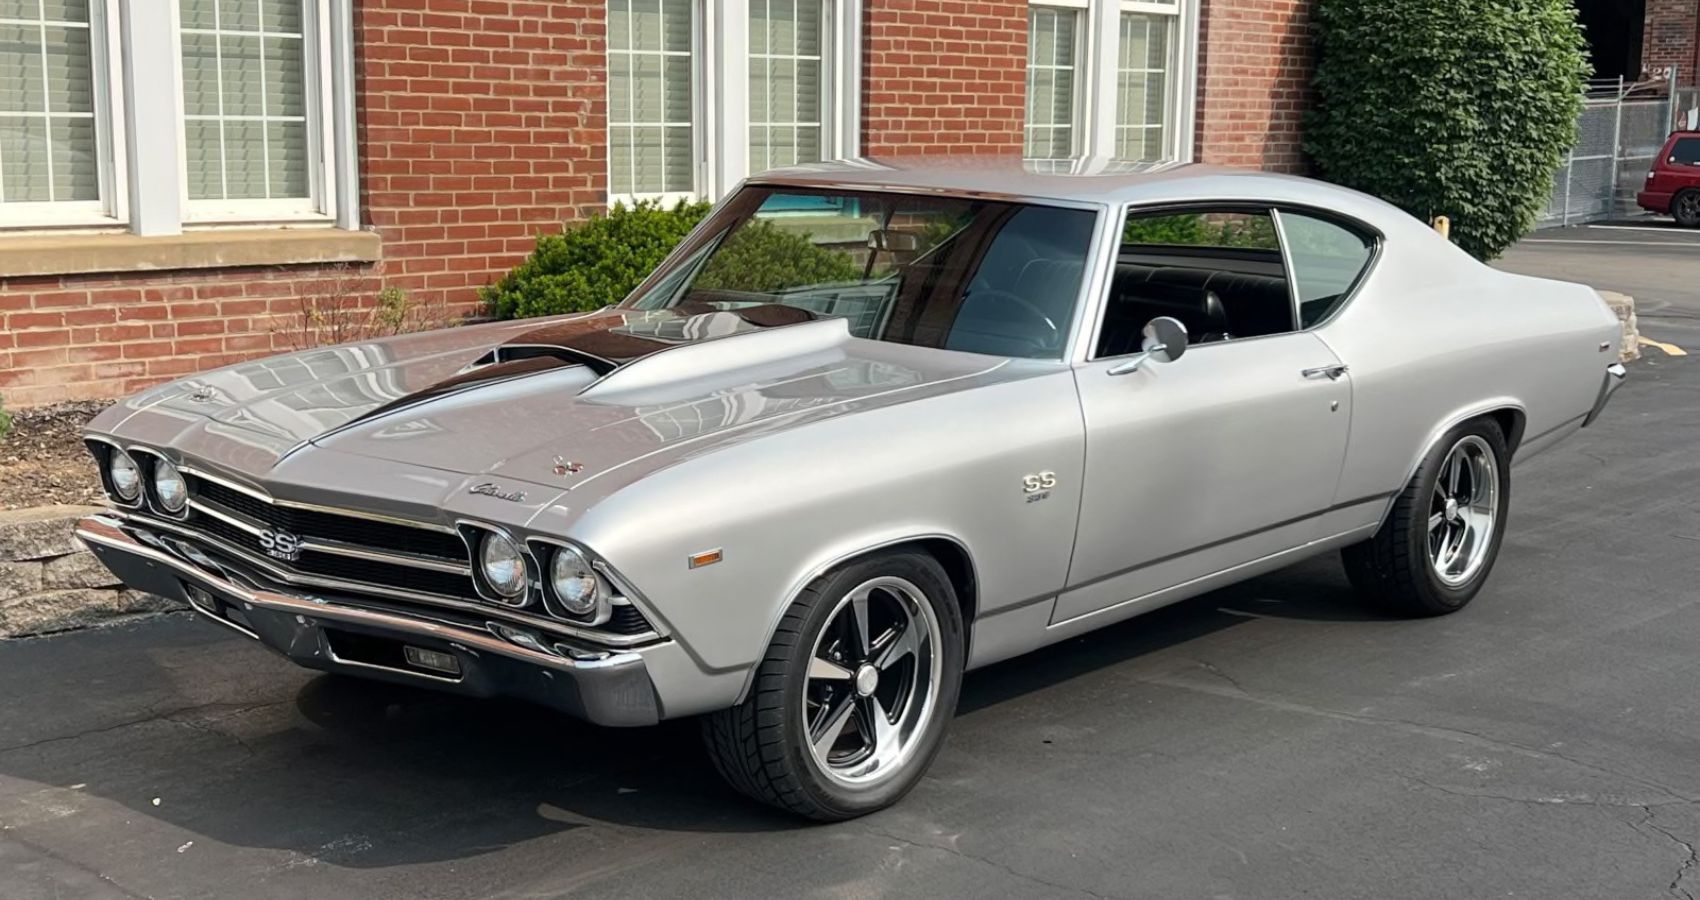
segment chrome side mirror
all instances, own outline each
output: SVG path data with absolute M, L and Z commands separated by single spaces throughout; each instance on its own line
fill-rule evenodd
M 1152 319 L 1142 330 L 1141 352 L 1108 370 L 1108 375 L 1117 376 L 1134 373 L 1148 360 L 1160 363 L 1170 363 L 1182 357 L 1188 348 L 1188 338 L 1185 326 L 1175 318 L 1165 316 Z

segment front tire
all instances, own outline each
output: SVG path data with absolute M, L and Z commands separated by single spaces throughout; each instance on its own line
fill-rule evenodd
M 955 591 L 939 562 L 921 552 L 901 551 L 875 554 L 835 569 L 812 582 L 785 613 L 743 703 L 703 718 L 703 735 L 716 768 L 734 788 L 753 798 L 817 821 L 836 821 L 867 814 L 895 803 L 919 781 L 938 751 L 957 702 L 964 664 L 964 624 Z
M 1462 423 L 1437 444 L 1393 504 L 1392 512 L 1373 537 L 1341 550 L 1349 580 L 1363 598 L 1394 613 L 1415 616 L 1435 616 L 1453 613 L 1467 605 L 1482 588 L 1496 560 L 1507 521 L 1510 494 L 1509 453 L 1501 426 L 1489 417 Z

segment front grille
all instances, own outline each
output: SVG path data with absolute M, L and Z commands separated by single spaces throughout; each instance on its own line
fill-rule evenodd
M 279 505 L 217 481 L 186 473 L 194 503 L 183 525 L 292 575 L 343 582 L 360 593 L 404 592 L 482 603 L 470 572 L 440 571 L 431 564 L 451 563 L 471 566 L 466 546 L 459 534 L 323 511 Z M 257 530 L 288 532 L 301 541 L 397 557 L 384 560 L 302 547 L 297 558 L 286 561 L 270 556 Z M 594 629 L 612 636 L 637 637 L 653 633 L 655 628 L 635 606 L 623 602 L 613 606 L 610 620 Z M 548 616 L 569 625 L 587 626 L 569 616 L 551 615 L 545 604 L 537 603 L 525 611 L 533 615 Z M 411 602 L 429 602 L 423 595 Z
M 356 517 L 275 505 L 212 480 L 190 476 L 190 488 L 193 496 L 255 522 L 274 528 L 281 528 L 302 537 L 332 541 L 387 551 L 466 562 L 468 555 L 464 542 L 455 534 Z
M 286 566 L 303 574 L 344 581 L 370 583 L 405 590 L 455 597 L 473 598 L 475 592 L 470 576 L 419 568 L 408 565 L 363 559 L 308 550 Z M 257 536 L 243 529 L 215 517 L 196 512 L 189 518 L 188 525 L 261 557 L 267 556 Z

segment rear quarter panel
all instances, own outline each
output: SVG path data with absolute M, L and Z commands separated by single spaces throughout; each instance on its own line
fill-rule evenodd
M 1349 447 L 1337 497 L 1351 497 L 1401 489 L 1427 450 L 1457 422 L 1496 409 L 1515 409 L 1524 419 L 1521 448 L 1540 450 L 1577 428 L 1592 405 L 1618 341 L 1617 321 L 1596 292 L 1586 286 L 1499 272 L 1480 263 L 1412 220 L 1415 227 L 1390 235 L 1380 262 L 1349 306 L 1317 332 L 1351 368 L 1353 413 Z

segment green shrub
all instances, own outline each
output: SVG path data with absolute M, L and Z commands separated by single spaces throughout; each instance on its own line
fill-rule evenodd
M 1425 221 L 1442 214 L 1451 217 L 1453 240 L 1481 260 L 1496 257 L 1531 228 L 1550 191 L 1554 171 L 1573 142 L 1588 65 L 1573 0 L 1318 0 L 1314 12 L 1319 34 L 1315 107 L 1306 126 L 1306 148 L 1325 178 L 1382 197 Z
M 4 408 L 3 401 L 3 397 L 0 397 L 0 440 L 6 439 L 13 427 L 13 420 L 11 415 Z
M 497 282 L 479 293 L 492 316 L 505 319 L 594 310 L 620 301 L 648 275 L 706 214 L 710 205 L 681 203 L 669 209 L 653 202 L 641 202 L 634 206 L 616 205 L 608 214 L 587 220 L 557 235 L 539 236 L 536 249 L 526 260 Z

